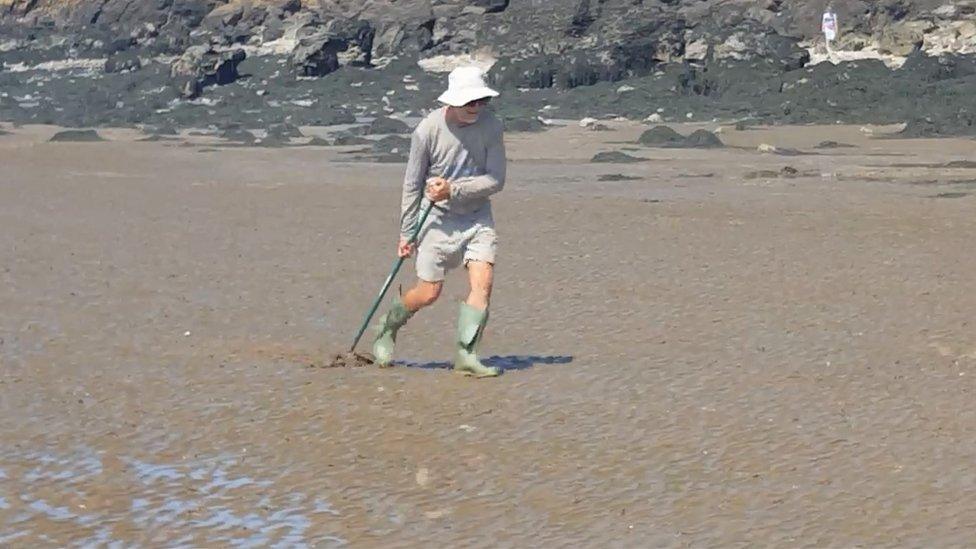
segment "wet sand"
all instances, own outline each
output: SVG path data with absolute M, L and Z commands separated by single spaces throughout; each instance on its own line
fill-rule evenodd
M 392 263 L 402 165 L 352 162 L 339 148 L 220 148 L 210 144 L 138 143 L 132 131 L 105 132 L 107 143 L 46 143 L 56 127 L 10 128 L 0 146 L 0 546 L 98 545 L 455 547 L 956 546 L 971 544 L 976 523 L 976 414 L 973 410 L 976 344 L 972 328 L 976 169 L 938 165 L 974 158 L 974 140 L 881 140 L 852 127 L 767 128 L 720 134 L 730 148 L 713 151 L 646 149 L 630 145 L 642 128 L 617 124 L 607 133 L 572 128 L 509 136 L 510 182 L 494 203 L 501 244 L 492 316 L 483 349 L 506 373 L 494 381 L 466 379 L 447 370 L 457 304 L 465 289 L 456 273 L 439 304 L 417 316 L 401 334 L 397 368 L 323 368 L 333 353 L 344 350 Z M 651 160 L 627 164 L 590 164 L 593 154 L 616 149 Z M 757 153 L 760 142 L 799 149 L 799 157 Z M 852 148 L 816 150 L 826 139 L 856 145 Z M 598 183 L 608 173 L 637 179 Z

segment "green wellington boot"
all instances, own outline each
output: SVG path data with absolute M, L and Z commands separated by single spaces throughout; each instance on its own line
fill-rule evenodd
M 457 348 L 454 366 L 454 370 L 463 374 L 478 377 L 491 377 L 498 376 L 501 372 L 499 368 L 486 366 L 480 362 L 476 354 L 476 349 L 482 337 L 488 318 L 488 312 L 472 307 L 465 303 L 461 303 L 458 323 Z
M 373 353 L 376 363 L 382 367 L 389 367 L 391 364 L 398 330 L 415 314 L 406 308 L 399 297 L 394 299 L 392 308 L 380 319 L 376 329 L 377 334 L 373 344 Z

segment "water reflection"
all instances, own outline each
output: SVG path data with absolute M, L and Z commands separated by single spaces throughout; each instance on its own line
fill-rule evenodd
M 231 457 L 200 459 L 177 463 L 156 462 L 128 457 L 110 460 L 115 466 L 107 465 L 104 454 L 88 448 L 80 448 L 69 453 L 26 451 L 0 451 L 0 544 L 56 541 L 56 534 L 70 529 L 72 543 L 79 546 L 130 547 L 135 540 L 171 546 L 208 544 L 221 544 L 238 547 L 337 547 L 347 544 L 337 536 L 310 536 L 309 529 L 315 524 L 326 524 L 340 515 L 325 498 L 287 490 L 276 485 L 275 480 L 242 473 L 239 459 Z

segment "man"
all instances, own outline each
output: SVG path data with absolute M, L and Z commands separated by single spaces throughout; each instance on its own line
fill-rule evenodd
M 397 252 L 400 257 L 408 257 L 414 254 L 414 245 L 407 243 L 417 222 L 423 196 L 435 204 L 420 234 L 416 260 L 417 282 L 412 288 L 395 300 L 390 311 L 380 319 L 372 351 L 379 366 L 390 366 L 398 330 L 420 309 L 434 303 L 440 295 L 446 273 L 463 264 L 467 271 L 470 287 L 468 297 L 460 306 L 457 330 L 454 369 L 467 375 L 490 377 L 499 375 L 500 369 L 481 364 L 476 351 L 487 322 L 495 259 L 496 239 L 490 197 L 504 188 L 506 164 L 502 124 L 486 107 L 491 98 L 499 94 L 486 85 L 483 72 L 477 66 L 458 67 L 450 73 L 448 90 L 437 99 L 445 106 L 429 114 L 414 130 L 402 193 L 400 235 Z

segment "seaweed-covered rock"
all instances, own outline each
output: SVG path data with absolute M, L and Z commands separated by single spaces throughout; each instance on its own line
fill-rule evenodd
M 405 134 L 411 131 L 410 126 L 401 120 L 387 117 L 378 117 L 371 122 L 367 128 L 366 133 L 370 135 L 383 134 Z
M 648 159 L 632 156 L 619 151 L 610 151 L 608 152 L 600 152 L 593 156 L 591 160 L 592 163 L 628 163 L 643 162 Z
M 724 145 L 718 136 L 711 132 L 703 129 L 699 129 L 690 134 L 683 142 L 683 146 L 689 148 L 719 148 L 724 147 Z
M 536 118 L 509 118 L 507 119 L 503 119 L 503 124 L 506 131 L 511 132 L 538 132 L 547 130 L 547 125 Z
M 372 141 L 366 138 L 346 132 L 340 132 L 333 136 L 332 144 L 336 146 L 344 146 L 359 145 L 372 144 Z
M 54 142 L 97 142 L 106 141 L 94 130 L 65 130 L 57 133 L 50 138 L 49 141 Z
M 657 147 L 678 147 L 682 145 L 685 140 L 684 136 L 667 126 L 656 126 L 643 132 L 638 139 L 638 143 L 646 146 Z
M 409 153 L 411 145 L 411 139 L 397 135 L 390 135 L 373 142 L 372 146 L 374 153 L 405 154 Z

